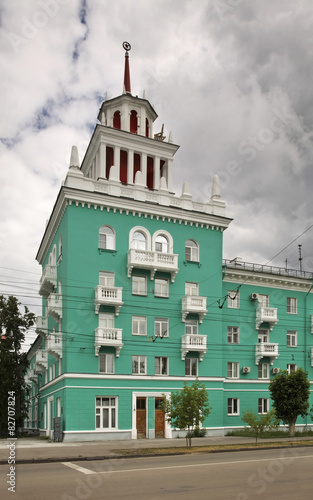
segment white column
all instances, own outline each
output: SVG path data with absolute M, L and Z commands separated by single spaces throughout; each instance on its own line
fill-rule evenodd
M 128 151 L 127 160 L 127 183 L 129 184 L 133 184 L 134 166 L 134 151 L 129 149 Z
M 120 179 L 120 147 L 116 146 L 114 148 L 114 160 L 113 164 L 116 168 L 117 174 L 118 179 Z
M 172 165 L 173 161 L 172 159 L 168 159 L 167 164 L 167 180 L 168 190 L 171 191 L 172 191 Z
M 154 157 L 154 163 L 153 182 L 153 188 L 155 189 L 159 189 L 160 183 L 160 158 L 158 157 Z
M 98 177 L 102 179 L 106 179 L 106 144 L 105 144 L 101 142 L 100 145 L 98 152 L 98 157 L 97 161 L 98 167 Z
M 143 180 L 145 187 L 147 184 L 147 154 L 143 153 L 141 155 L 141 169 Z

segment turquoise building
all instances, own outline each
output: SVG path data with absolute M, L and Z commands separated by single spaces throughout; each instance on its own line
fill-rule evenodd
M 38 336 L 28 353 L 29 414 L 25 422 L 26 429 L 39 429 L 41 434 L 53 437 L 55 417 L 59 417 L 63 441 L 75 441 L 175 437 L 180 433 L 167 423 L 159 406 L 162 397 L 182 388 L 184 382 L 199 379 L 207 387 L 212 412 L 204 423 L 208 435 L 224 435 L 228 430 L 242 426 L 242 413 L 249 409 L 265 414 L 271 407 L 268 389 L 269 381 L 282 369 L 294 370 L 302 366 L 313 380 L 313 327 L 312 274 L 245 263 L 238 259 L 223 261 L 223 233 L 231 222 L 220 194 L 218 177 L 214 177 L 211 198 L 203 203 L 193 200 L 187 183 L 183 184 L 181 197 L 172 192 L 173 159 L 178 147 L 161 132 L 153 134 L 153 124 L 158 115 L 147 99 L 132 96 L 129 72 L 129 45 L 125 44 L 124 94 L 104 101 L 98 115 L 98 120 L 85 155 L 80 165 L 76 146 L 72 148 L 70 166 L 55 203 L 36 257 L 42 268 L 40 291 L 42 298 L 42 316 L 37 318 L 36 329 Z M 308 419 L 298 419 L 297 424 L 302 428 L 311 423 Z

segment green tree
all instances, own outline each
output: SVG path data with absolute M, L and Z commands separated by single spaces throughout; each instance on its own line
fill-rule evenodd
M 270 383 L 269 388 L 273 402 L 273 407 L 275 410 L 277 418 L 283 421 L 283 423 L 289 425 L 289 436 L 294 436 L 295 432 L 295 426 L 298 415 L 304 417 L 308 414 L 309 407 L 310 383 L 307 377 L 309 373 L 300 368 L 297 370 L 289 373 L 285 370 L 278 374 Z
M 247 410 L 249 411 L 243 413 L 242 421 L 248 424 L 251 432 L 254 436 L 256 440 L 255 442 L 256 446 L 259 435 L 266 430 L 271 430 L 278 427 L 279 421 L 276 416 L 275 410 L 273 409 L 265 414 L 257 415 L 251 410 Z
M 27 354 L 22 352 L 22 342 L 24 341 L 26 332 L 34 323 L 36 316 L 25 307 L 24 315 L 20 312 L 19 307 L 21 305 L 15 297 L 11 296 L 7 298 L 1 295 L 0 300 L 0 381 L 0 435 L 7 436 L 8 429 L 8 405 L 9 395 L 13 395 L 15 403 L 13 407 L 15 411 L 15 423 L 16 429 L 22 426 L 27 410 L 25 398 L 26 388 L 24 377 L 28 365 Z
M 161 407 L 165 414 L 167 421 L 171 423 L 173 426 L 183 430 L 187 430 L 186 439 L 187 448 L 191 447 L 192 434 L 195 428 L 199 428 L 200 425 L 210 413 L 208 393 L 203 384 L 202 384 L 197 380 L 190 386 L 185 382 L 182 390 L 178 391 L 172 393 L 170 400 L 164 397 Z

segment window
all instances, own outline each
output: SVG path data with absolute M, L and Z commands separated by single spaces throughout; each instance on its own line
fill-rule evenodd
M 188 296 L 198 296 L 199 294 L 199 284 L 197 283 L 186 282 L 185 285 L 185 295 Z
M 113 250 L 115 249 L 115 235 L 114 231 L 111 227 L 107 226 L 101 226 L 99 232 L 99 247 L 100 249 Z
M 156 237 L 155 244 L 155 251 L 164 253 L 168 253 L 169 246 L 167 238 L 163 235 L 159 235 Z
M 197 358 L 186 358 L 185 361 L 185 375 L 188 376 L 197 376 L 198 360 Z
M 146 250 L 147 248 L 147 242 L 146 237 L 142 232 L 138 231 L 136 231 L 135 233 L 134 231 L 132 242 L 132 248 L 139 250 Z
M 287 370 L 290 375 L 290 372 L 298 370 L 297 369 L 297 365 L 295 364 L 287 364 Z
M 269 335 L 268 330 L 258 330 L 258 343 L 268 343 L 269 341 Z
M 198 321 L 194 320 L 186 320 L 185 323 L 185 334 L 190 335 L 197 335 L 198 333 Z
M 267 363 L 262 363 L 258 365 L 258 378 L 261 379 L 268 379 L 269 377 L 269 364 Z
M 112 354 L 108 354 L 100 353 L 99 356 L 99 372 L 102 373 L 110 374 L 114 374 L 114 355 Z
M 227 342 L 231 344 L 239 344 L 239 328 L 237 327 L 229 326 L 227 332 Z
M 193 240 L 187 240 L 185 246 L 185 257 L 187 261 L 190 261 L 199 262 L 199 248 L 197 243 Z
M 287 313 L 292 314 L 297 314 L 297 298 L 287 297 Z
M 117 409 L 118 397 L 96 397 L 96 429 L 112 429 L 117 428 Z
M 147 318 L 143 316 L 133 316 L 132 319 L 132 334 L 135 335 L 147 335 Z
M 58 250 L 59 250 L 58 263 L 62 258 L 62 235 L 60 235 L 59 239 Z
M 134 355 L 136 356 L 132 356 L 132 374 L 146 374 L 146 356 L 142 356 Z
M 168 375 L 168 358 L 166 357 L 155 357 L 155 375 Z
M 109 329 L 114 328 L 114 315 L 110 313 L 100 313 L 99 316 L 99 328 L 105 329 Z
M 169 294 L 169 283 L 167 279 L 155 279 L 155 288 L 154 295 L 157 297 L 163 297 L 168 298 Z
M 137 276 L 133 275 L 132 278 L 132 294 L 137 295 L 141 295 L 146 296 L 147 294 L 147 278 L 144 276 Z
M 240 412 L 239 407 L 239 398 L 228 398 L 228 415 L 239 415 Z
M 114 273 L 112 272 L 100 271 L 99 274 L 99 285 L 101 285 L 105 287 L 114 287 Z
M 228 291 L 228 308 L 239 308 L 240 306 L 240 296 L 239 291 L 235 291 L 232 290 Z
M 239 363 L 237 362 L 228 362 L 227 365 L 227 377 L 230 378 L 239 378 Z
M 269 307 L 269 297 L 268 295 L 260 294 L 259 295 L 259 300 L 258 298 L 260 306 L 260 307 L 264 308 Z
M 287 331 L 287 346 L 292 347 L 296 347 L 297 345 L 297 331 Z
M 159 336 L 162 338 L 164 337 L 168 337 L 169 333 L 169 323 L 168 318 L 160 318 L 156 317 L 154 326 L 155 326 L 154 330 L 154 334 L 156 337 Z
M 258 413 L 261 414 L 266 414 L 269 410 L 269 399 L 267 398 L 259 398 L 258 401 Z

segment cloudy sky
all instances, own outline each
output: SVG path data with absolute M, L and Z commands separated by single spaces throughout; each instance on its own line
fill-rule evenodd
M 36 314 L 40 314 L 40 298 L 37 294 L 41 272 L 35 257 L 46 223 L 68 166 L 71 146 L 76 143 L 82 159 L 96 121 L 97 113 L 107 91 L 109 98 L 122 94 L 124 55 L 122 43 L 125 39 L 133 46 L 130 55 L 132 94 L 142 96 L 143 89 L 159 115 L 154 128 L 157 133 L 164 122 L 166 135 L 172 130 L 174 143 L 181 145 L 174 162 L 174 187 L 179 196 L 184 181 L 189 181 L 194 198 L 204 201 L 210 196 L 212 175 L 219 174 L 228 216 L 234 218 L 224 237 L 224 258 L 241 256 L 243 261 L 284 266 L 286 258 L 290 267 L 299 268 L 298 245 L 302 244 L 303 268 L 313 272 L 312 186 L 313 182 L 313 8 L 310 0 L 11 0 L 0 2 L 0 102 L 0 294 L 14 294 Z

